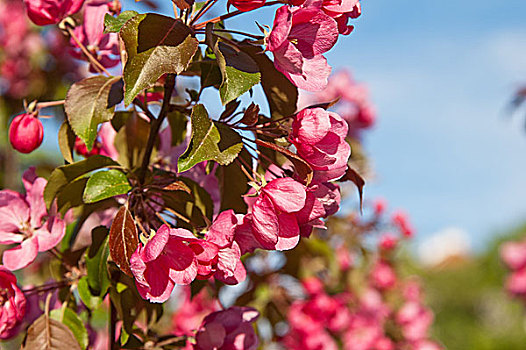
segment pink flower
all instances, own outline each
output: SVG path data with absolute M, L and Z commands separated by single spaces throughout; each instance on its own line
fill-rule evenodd
M 62 19 L 79 11 L 83 4 L 84 0 L 24 0 L 25 5 L 26 5 L 29 18 L 36 24 L 40 26 L 59 23 Z
M 295 145 L 298 155 L 310 164 L 314 171 L 314 179 L 318 182 L 324 182 L 337 179 L 344 175 L 347 168 L 347 163 L 351 153 L 351 149 L 349 145 L 345 140 L 348 130 L 347 123 L 336 113 L 327 111 L 321 108 L 307 108 L 296 114 L 292 126 L 292 131 L 289 138 L 291 142 Z
M 394 212 L 391 219 L 393 224 L 399 229 L 404 236 L 409 238 L 413 236 L 414 234 L 414 229 L 410 223 L 408 214 L 403 211 L 397 211 L 395 212 Z
M 526 296 L 526 268 L 523 268 L 512 273 L 507 279 L 506 284 L 506 288 L 508 292 L 516 296 Z
M 273 180 L 263 187 L 259 195 L 251 208 L 251 217 L 253 233 L 255 238 L 263 248 L 268 249 L 286 250 L 295 247 L 299 241 L 300 229 L 295 215 L 304 208 L 307 195 L 305 186 L 291 178 L 286 177 Z
M 338 26 L 336 21 L 326 14 L 318 6 L 311 6 L 292 9 L 288 6 L 283 6 L 277 10 L 272 31 L 267 39 L 267 49 L 273 53 L 275 66 L 280 71 L 297 87 L 310 91 L 319 91 L 327 85 L 327 80 L 331 70 L 323 54 L 332 48 L 338 39 Z
M 500 249 L 500 254 L 503 261 L 507 264 L 510 269 L 516 270 L 521 269 L 526 266 L 526 241 L 521 242 L 507 242 L 502 245 Z
M 43 140 L 43 127 L 41 122 L 35 114 L 24 113 L 15 117 L 11 123 L 9 130 L 9 140 L 14 149 L 22 153 L 30 153 L 40 146 Z
M 375 216 L 381 216 L 385 211 L 387 206 L 387 202 L 386 200 L 382 198 L 377 198 L 373 203 L 373 208 Z
M 392 234 L 390 233 L 386 233 L 381 236 L 379 242 L 379 248 L 384 251 L 391 251 L 396 248 L 397 243 L 398 241 L 396 237 Z
M 160 227 L 155 235 L 149 239 L 145 245 L 139 245 L 136 252 L 134 252 L 130 260 L 130 267 L 134 275 L 137 288 L 142 297 L 153 302 L 163 302 L 167 300 L 174 288 L 175 284 L 189 284 L 194 280 L 197 275 L 197 260 L 193 250 L 185 243 L 199 240 L 189 231 L 184 229 L 170 229 L 166 224 Z
M 246 271 L 241 261 L 241 250 L 237 242 L 233 241 L 237 222 L 237 218 L 232 210 L 228 210 L 220 213 L 212 224 L 206 236 L 206 240 L 198 240 L 189 244 L 196 256 L 198 263 L 198 278 L 203 279 L 213 276 L 217 279 L 227 284 L 237 284 L 245 280 L 246 276 Z
M 111 12 L 110 3 L 106 1 L 91 0 L 87 2 L 84 11 L 84 20 L 82 26 L 75 28 L 75 34 L 78 38 L 86 47 L 98 60 L 105 68 L 110 68 L 115 66 L 120 62 L 118 34 L 114 33 L 104 34 L 104 20 L 105 14 Z M 79 49 L 76 49 L 75 54 L 79 59 L 85 58 Z M 71 39 L 72 46 L 78 47 L 73 39 Z M 91 71 L 96 72 L 95 68 L 90 65 Z
M 0 244 L 19 244 L 19 245 L 3 253 L 3 265 L 10 270 L 15 270 L 25 267 L 34 261 L 38 253 L 49 250 L 56 246 L 65 234 L 65 222 L 57 216 L 47 212 L 43 197 L 44 188 L 48 182 L 44 179 L 36 176 L 34 166 L 25 172 L 23 176 L 23 181 L 26 191 L 25 196 L 10 190 L 0 190 Z
M 371 277 L 372 281 L 376 288 L 381 289 L 379 290 L 384 290 L 392 288 L 395 284 L 397 279 L 396 275 L 392 267 L 388 264 L 384 262 L 380 261 L 376 263 L 371 272 Z
M 204 289 L 195 296 L 191 297 L 191 290 L 189 286 L 185 286 L 180 289 L 182 295 L 180 299 L 180 306 L 172 316 L 173 334 L 179 336 L 185 335 L 188 336 L 193 336 L 196 329 L 198 329 L 205 316 L 220 309 L 220 305 L 218 301 L 210 296 L 208 292 Z
M 348 132 L 349 136 L 358 137 L 361 130 L 370 128 L 374 125 L 376 118 L 376 112 L 374 107 L 371 102 L 367 87 L 363 84 L 354 81 L 350 72 L 346 70 L 342 70 L 330 76 L 326 88 L 321 91 L 315 93 L 311 98 L 311 103 L 323 103 L 332 101 L 339 99 L 338 103 L 332 109 L 339 114 L 348 124 L 349 128 Z
M 263 6 L 264 5 L 266 0 L 228 0 L 228 3 L 232 5 L 238 9 L 238 10 L 246 12 L 249 11 L 256 9 Z
M 256 350 L 258 343 L 258 339 L 254 331 L 252 324 L 259 316 L 258 310 L 248 307 L 242 307 L 234 306 L 225 310 L 212 313 L 205 318 L 196 335 L 196 343 L 193 348 L 196 350 Z
M 26 311 L 26 299 L 22 291 L 18 288 L 16 276 L 3 266 L 0 265 L 0 339 L 7 339 L 15 335 L 16 335 L 18 326 L 23 319 Z
M 403 334 L 406 339 L 410 341 L 416 341 L 428 338 L 428 331 L 433 321 L 433 313 L 418 302 L 410 301 L 405 303 L 396 315 L 396 321 L 401 325 Z

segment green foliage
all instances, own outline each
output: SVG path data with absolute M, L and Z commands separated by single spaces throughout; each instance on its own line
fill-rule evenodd
M 190 143 L 184 154 L 179 157 L 178 164 L 178 171 L 181 172 L 187 171 L 197 164 L 207 160 L 213 160 L 222 165 L 227 165 L 235 159 L 242 148 L 241 137 L 235 132 L 227 127 L 222 127 L 211 121 L 204 106 L 199 104 L 193 108 L 191 117 L 192 127 L 192 135 Z
M 97 133 L 97 128 L 100 123 L 110 121 L 113 116 L 115 107 L 122 99 L 122 81 L 121 77 L 116 77 L 94 76 L 82 80 L 72 85 L 67 94 L 65 102 L 65 109 L 69 124 L 77 136 L 85 143 L 88 150 L 92 149 Z
M 61 126 L 58 133 L 58 141 L 60 150 L 63 157 L 68 163 L 73 163 L 73 150 L 76 138 L 75 134 L 67 122 L 68 121 L 64 121 Z
M 68 209 L 82 204 L 82 198 L 86 184 L 88 179 L 83 176 L 95 170 L 111 166 L 115 166 L 119 164 L 108 157 L 100 155 L 95 155 L 81 161 L 74 163 L 58 167 L 52 172 L 44 191 L 44 200 L 48 208 L 49 208 L 56 197 L 59 211 L 64 212 Z
M 92 203 L 115 196 L 128 193 L 131 189 L 131 187 L 126 176 L 122 171 L 115 169 L 110 169 L 110 170 L 95 172 L 89 179 L 86 184 L 83 195 L 83 199 L 85 203 Z
M 249 91 L 252 87 L 260 82 L 261 74 L 257 65 L 248 54 L 238 50 L 237 51 L 227 44 L 218 41 L 214 47 L 214 51 L 222 76 L 222 83 L 219 89 L 221 101 L 224 105 L 231 101 L 236 99 L 243 94 Z
M 116 17 L 112 16 L 109 14 L 105 14 L 104 23 L 104 33 L 118 33 L 127 21 L 132 18 L 139 14 L 135 11 L 125 11 L 121 13 Z
M 138 94 L 150 87 L 163 75 L 169 73 L 179 74 L 187 68 L 197 50 L 198 40 L 192 36 L 192 31 L 180 20 L 156 14 L 141 14 L 130 19 L 122 28 L 120 32 L 128 56 L 124 68 L 124 81 L 125 85 L 124 102 L 128 106 Z

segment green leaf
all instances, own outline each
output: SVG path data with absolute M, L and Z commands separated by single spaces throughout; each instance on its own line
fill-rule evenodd
M 186 136 L 186 131 L 188 119 L 185 115 L 178 111 L 175 111 L 168 113 L 167 117 L 171 131 L 171 145 L 176 146 L 183 142 Z
M 124 43 L 127 54 L 127 60 L 124 67 L 125 95 L 124 99 L 125 105 L 129 105 L 138 94 L 151 86 L 163 75 L 167 73 L 179 74 L 187 68 L 197 50 L 199 42 L 192 35 L 192 30 L 179 19 L 175 19 L 157 14 L 140 14 L 130 20 L 121 28 L 120 35 Z
M 249 91 L 252 87 L 260 82 L 261 76 L 258 65 L 249 55 L 242 51 L 236 51 L 230 46 L 222 42 L 217 42 L 215 46 L 214 51 L 223 79 L 219 90 L 221 100 L 224 105 Z
M 73 156 L 73 150 L 76 138 L 75 134 L 67 122 L 68 121 L 64 121 L 61 126 L 58 133 L 58 139 L 59 147 L 63 157 L 68 163 L 74 163 Z
M 63 189 L 59 192 L 56 198 L 57 210 L 63 215 L 70 209 L 84 204 L 82 198 L 88 179 L 87 177 L 81 177 L 65 185 Z
M 107 269 L 107 262 L 109 255 L 108 237 L 109 231 L 105 226 L 99 226 L 92 230 L 92 243 L 87 252 L 86 253 L 86 264 L 88 276 L 88 284 L 90 288 L 94 293 L 102 298 L 104 297 L 110 285 L 110 281 Z
M 121 77 L 116 77 L 94 76 L 82 80 L 72 85 L 67 94 L 65 102 L 65 111 L 70 125 L 75 134 L 84 141 L 88 150 L 91 150 L 97 135 L 97 128 L 99 124 L 111 120 L 113 116 L 115 105 L 119 103 L 122 99 L 122 81 Z
M 236 212 L 246 212 L 247 208 L 247 205 L 242 196 L 246 194 L 250 188 L 247 181 L 247 177 L 241 169 L 239 165 L 240 164 L 232 163 L 227 166 L 219 167 L 216 171 L 216 176 L 218 180 L 218 183 L 221 196 L 221 211 L 232 209 Z M 247 162 L 251 162 L 251 157 L 246 149 L 242 149 L 239 155 L 241 157 Z
M 128 193 L 131 187 L 126 176 L 122 171 L 115 169 L 109 169 L 111 170 L 97 172 L 92 175 L 87 182 L 83 196 L 84 203 L 92 203 L 115 196 Z
M 192 135 L 190 143 L 184 154 L 179 157 L 178 164 L 178 171 L 181 172 L 187 171 L 197 164 L 207 160 L 213 160 L 222 165 L 227 165 L 235 159 L 243 147 L 240 136 L 229 128 L 220 124 L 222 133 L 215 124 L 209 119 L 207 111 L 203 105 L 199 104 L 193 108 L 191 117 L 192 127 Z
M 273 119 L 284 117 L 294 114 L 297 108 L 298 94 L 298 89 L 280 72 L 276 69 L 273 63 L 264 52 L 264 48 L 258 47 L 244 42 L 240 44 L 240 49 L 251 57 L 257 64 L 261 73 L 261 83 L 268 102 L 271 113 Z
M 93 294 L 89 287 L 88 278 L 87 276 L 83 276 L 79 281 L 77 286 L 77 290 L 80 298 L 86 307 L 93 310 L 99 307 L 103 300 L 103 298 Z
M 63 191 L 67 185 L 72 183 L 73 181 L 86 174 L 92 171 L 109 166 L 115 166 L 119 164 L 110 158 L 102 155 L 95 155 L 81 161 L 59 167 L 52 171 L 44 191 L 44 199 L 48 209 L 57 195 Z
M 121 13 L 116 17 L 112 16 L 107 13 L 104 18 L 104 34 L 113 33 L 118 33 L 121 29 L 124 24 L 130 19 L 138 15 L 138 12 L 132 10 L 128 10 Z
M 63 310 L 61 309 L 55 309 L 50 312 L 50 318 L 55 320 L 61 322 L 68 327 L 75 337 L 77 341 L 82 349 L 86 349 L 88 345 L 88 333 L 85 327 L 83 322 L 77 314 L 72 310 L 68 308 Z
M 22 350 L 61 350 L 65 349 L 72 350 L 80 350 L 81 348 L 73 333 L 67 326 L 60 322 L 51 318 L 46 313 L 37 319 L 29 328 L 27 332 L 27 336 L 22 346 Z

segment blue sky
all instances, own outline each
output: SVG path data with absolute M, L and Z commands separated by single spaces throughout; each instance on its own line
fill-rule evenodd
M 512 118 L 505 108 L 516 88 L 526 81 L 526 0 L 483 1 L 468 0 L 449 2 L 430 0 L 419 1 L 363 0 L 363 15 L 356 22 L 356 30 L 348 37 L 341 37 L 335 48 L 326 55 L 334 69 L 349 67 L 357 80 L 367 83 L 378 112 L 377 126 L 365 136 L 365 145 L 375 170 L 375 178 L 366 185 L 366 198 L 385 197 L 392 207 L 401 207 L 409 212 L 418 231 L 417 242 L 451 226 L 465 231 L 475 247 L 481 247 L 489 237 L 526 219 L 526 162 L 524 156 L 526 152 L 525 109 Z M 227 21 L 229 28 L 247 28 L 256 31 L 254 20 L 264 24 L 272 25 L 273 10 L 262 10 Z

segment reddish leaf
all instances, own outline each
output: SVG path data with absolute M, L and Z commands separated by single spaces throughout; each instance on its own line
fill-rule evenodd
M 184 182 L 180 181 L 176 181 L 164 187 L 163 190 L 168 191 L 183 191 L 189 194 L 191 194 L 191 190 L 190 189 Z
M 182 10 L 189 9 L 194 4 L 194 0 L 172 0 L 175 5 L 180 9 Z
M 132 254 L 134 253 L 138 246 L 138 235 L 136 226 L 133 217 L 125 205 L 117 212 L 110 229 L 109 240 L 109 248 L 112 259 L 119 267 L 123 272 L 132 277 L 133 277 L 129 262 Z
M 306 161 L 296 154 L 285 148 L 269 142 L 258 139 L 256 139 L 255 143 L 259 146 L 265 147 L 281 153 L 287 157 L 293 164 L 295 168 L 296 172 L 302 181 L 307 185 L 312 181 L 313 175 L 313 171 L 309 164 Z
M 348 167 L 345 174 L 338 180 L 342 182 L 347 181 L 351 181 L 355 184 L 357 188 L 359 193 L 360 205 L 360 210 L 362 209 L 363 199 L 363 188 L 365 184 L 365 181 L 363 177 L 354 169 L 350 166 L 348 166 Z
M 251 103 L 247 109 L 245 111 L 243 117 L 240 122 L 246 125 L 250 126 L 255 124 L 258 120 L 259 113 L 260 109 L 258 105 Z

